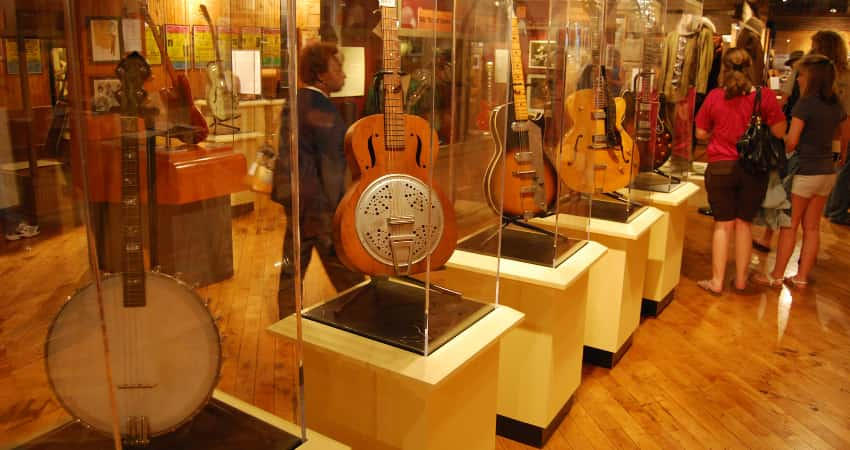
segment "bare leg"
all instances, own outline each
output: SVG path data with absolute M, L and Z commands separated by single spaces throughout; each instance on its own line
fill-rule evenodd
M 775 265 L 771 273 L 771 277 L 779 279 L 784 278 L 785 271 L 793 251 L 796 241 L 797 230 L 807 209 L 810 199 L 802 197 L 792 194 L 792 211 L 791 226 L 788 228 L 782 228 L 780 231 L 779 243 L 777 247 L 777 253 Z
M 735 221 L 719 221 L 715 223 L 712 246 L 712 271 L 711 288 L 718 292 L 723 289 L 725 270 L 727 261 L 728 249 L 731 236 L 734 229 Z
M 819 247 L 819 239 L 820 241 L 819 229 L 820 221 L 828 197 L 814 195 L 811 199 L 805 212 L 802 223 L 803 233 L 803 239 L 798 272 L 795 278 L 799 281 L 807 282 L 809 273 L 815 264 Z
M 740 219 L 735 219 L 735 254 L 736 270 L 735 287 L 738 289 L 743 289 L 747 287 L 748 272 L 752 249 L 752 227 L 751 223 Z

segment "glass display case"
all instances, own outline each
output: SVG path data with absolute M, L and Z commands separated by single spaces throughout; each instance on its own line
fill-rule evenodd
M 0 170 L 4 239 L 0 247 L 0 263 L 4 277 L 0 319 L 2 397 L 0 446 L 31 449 L 74 448 L 295 448 L 310 442 L 302 414 L 301 341 L 274 339 L 264 329 L 278 320 L 277 293 L 286 218 L 270 197 L 272 182 L 279 145 L 292 139 L 285 126 L 291 91 L 289 46 L 295 44 L 293 6 L 273 0 L 260 10 L 244 3 L 159 0 L 115 2 L 7 2 L 2 11 L 3 62 L 0 73 Z

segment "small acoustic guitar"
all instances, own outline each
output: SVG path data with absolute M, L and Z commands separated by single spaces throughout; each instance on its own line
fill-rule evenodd
M 213 116 L 220 121 L 230 120 L 236 116 L 238 111 L 240 82 L 238 77 L 229 70 L 225 68 L 220 54 L 217 30 L 205 5 L 201 4 L 200 10 L 211 31 L 215 55 L 215 61 L 208 63 L 206 69 L 208 85 L 206 95 L 207 102 Z
M 383 76 L 381 81 L 383 114 L 370 115 L 355 122 L 348 130 L 345 137 L 345 152 L 355 181 L 344 196 L 334 215 L 334 238 L 338 257 L 350 268 L 369 275 L 407 275 L 422 272 L 431 267 L 443 266 L 454 250 L 457 239 L 453 206 L 439 189 L 434 186 L 431 178 L 439 144 L 438 135 L 424 118 L 404 113 L 400 68 L 397 6 L 394 0 L 382 0 L 380 6 L 383 41 Z

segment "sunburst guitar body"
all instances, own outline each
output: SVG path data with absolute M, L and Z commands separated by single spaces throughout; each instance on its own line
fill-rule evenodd
M 573 125 L 563 138 L 563 146 L 559 175 L 565 184 L 572 190 L 586 193 L 601 192 L 613 192 L 628 185 L 638 173 L 639 154 L 633 151 L 634 144 L 632 139 L 623 128 L 622 123 L 625 111 L 625 101 L 618 97 L 613 99 L 616 112 L 611 124 L 606 124 L 606 105 L 600 105 L 599 94 L 593 89 L 583 89 L 572 94 L 566 99 L 568 113 L 573 121 Z
M 441 191 L 428 182 L 430 166 L 437 156 L 438 137 L 427 121 L 418 116 L 404 115 L 397 119 L 395 130 L 403 130 L 403 135 L 385 136 L 385 115 L 377 114 L 360 119 L 351 126 L 345 136 L 345 151 L 355 181 L 344 196 L 334 215 L 334 236 L 337 253 L 343 263 L 352 269 L 371 275 L 394 275 L 418 273 L 426 270 L 429 254 L 431 267 L 435 268 L 444 265 L 455 248 L 457 237 L 453 207 Z

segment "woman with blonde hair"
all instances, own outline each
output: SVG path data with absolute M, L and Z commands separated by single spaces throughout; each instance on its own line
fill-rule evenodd
M 801 96 L 792 112 L 792 123 L 785 138 L 786 152 L 797 151 L 799 160 L 799 169 L 792 179 L 791 226 L 781 229 L 775 265 L 772 272 L 755 276 L 753 281 L 773 287 L 781 286 L 786 267 L 794 248 L 798 227 L 802 224 L 803 240 L 797 274 L 785 280 L 797 287 L 805 287 L 808 282 L 808 275 L 815 263 L 819 245 L 819 225 L 824 206 L 836 180 L 832 156 L 832 140 L 837 136 L 842 146 L 841 159 L 845 160 L 847 143 L 850 138 L 847 115 L 839 101 L 834 88 L 836 77 L 836 67 L 828 57 L 818 54 L 810 54 L 802 59 L 798 67 L 798 80 Z
M 744 49 L 734 48 L 726 51 L 723 56 L 719 87 L 709 93 L 696 118 L 696 138 L 709 141 L 707 148 L 708 166 L 705 176 L 706 189 L 715 222 L 712 244 L 712 278 L 697 282 L 700 287 L 713 295 L 721 295 L 723 288 L 729 243 L 734 234 L 735 246 L 736 276 L 733 287 L 739 291 L 747 287 L 748 270 L 752 248 L 752 237 L 751 222 L 759 209 L 767 189 L 768 175 L 752 175 L 743 170 L 738 161 L 737 141 L 748 127 L 757 93 L 750 77 L 752 60 Z M 760 114 L 762 121 L 769 126 L 772 134 L 779 138 L 784 136 L 786 125 L 784 115 L 774 93 L 766 88 L 760 88 Z
M 833 31 L 819 31 L 811 37 L 811 53 L 826 56 L 833 64 L 836 72 L 835 91 L 839 102 L 846 113 L 850 114 L 850 68 L 848 68 L 848 52 L 847 45 L 841 35 Z M 850 169 L 843 159 L 840 163 L 843 167 L 838 175 L 835 186 L 825 208 L 825 215 L 834 223 L 850 225 L 850 215 L 847 211 L 850 207 Z M 839 148 L 841 155 L 846 152 L 847 148 Z

